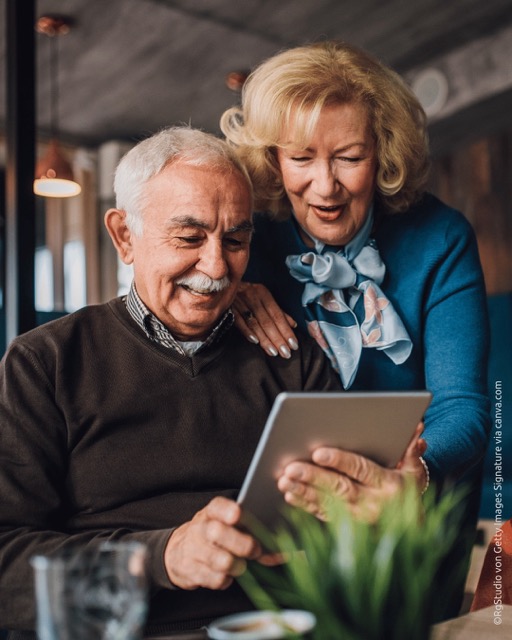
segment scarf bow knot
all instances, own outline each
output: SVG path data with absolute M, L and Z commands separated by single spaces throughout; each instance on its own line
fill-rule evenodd
M 291 275 L 305 285 L 302 297 L 302 304 L 305 309 L 308 330 L 329 357 L 334 368 L 339 372 L 345 390 L 351 386 L 356 375 L 363 347 L 381 350 L 396 364 L 404 363 L 411 353 L 412 343 L 406 329 L 394 308 L 379 286 L 383 282 L 386 269 L 375 243 L 369 236 L 373 220 L 372 211 L 356 237 L 342 249 L 335 252 L 316 240 L 315 250 L 298 255 L 287 256 L 286 263 Z

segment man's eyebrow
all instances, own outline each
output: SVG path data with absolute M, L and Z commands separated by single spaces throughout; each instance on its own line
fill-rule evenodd
M 209 227 L 207 223 L 189 215 L 183 215 L 174 217 L 170 220 L 167 226 L 170 228 L 183 227 L 194 227 L 203 229 L 208 230 Z
M 250 221 L 245 221 L 237 225 L 236 225 L 232 227 L 227 230 L 227 233 L 248 232 L 252 233 L 254 229 L 254 224 Z
M 186 227 L 199 228 L 208 231 L 210 226 L 205 222 L 189 215 L 175 216 L 169 221 L 168 228 L 181 228 Z M 252 232 L 254 228 L 252 221 L 245 221 L 237 225 L 235 225 L 227 230 L 226 233 L 248 232 Z

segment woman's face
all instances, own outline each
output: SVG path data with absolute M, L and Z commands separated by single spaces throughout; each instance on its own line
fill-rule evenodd
M 375 187 L 376 163 L 375 145 L 365 108 L 355 103 L 327 105 L 321 111 L 315 131 L 306 149 L 294 142 L 294 126 L 290 126 L 283 137 L 283 147 L 277 148 L 277 157 L 283 180 L 284 187 L 298 222 L 307 233 L 325 244 L 343 246 L 353 238 L 365 222 L 369 207 L 373 199 Z

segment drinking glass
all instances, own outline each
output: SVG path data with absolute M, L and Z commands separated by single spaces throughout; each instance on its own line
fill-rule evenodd
M 142 543 L 106 542 L 98 545 L 67 549 L 48 555 L 39 555 L 32 558 L 35 575 L 35 585 L 37 616 L 37 632 L 40 640 L 140 640 L 147 612 L 147 586 L 145 575 L 146 548 Z

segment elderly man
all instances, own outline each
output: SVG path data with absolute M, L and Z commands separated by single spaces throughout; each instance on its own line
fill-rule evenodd
M 119 163 L 115 178 L 116 208 L 106 212 L 105 223 L 121 259 L 134 267 L 134 281 L 128 296 L 84 309 L 19 337 L 12 342 L 0 368 L 0 628 L 34 630 L 35 618 L 33 578 L 28 558 L 70 545 L 86 545 L 103 540 L 143 541 L 150 552 L 147 570 L 152 594 L 146 633 L 165 633 L 177 629 L 197 628 L 217 616 L 251 606 L 234 580 L 244 569 L 246 560 L 261 558 L 261 548 L 255 539 L 237 527 L 241 516 L 236 497 L 275 396 L 283 390 L 338 390 L 341 384 L 317 345 L 306 339 L 284 359 L 271 358 L 235 330 L 230 308 L 247 264 L 252 230 L 252 199 L 249 178 L 230 148 L 213 136 L 187 128 L 169 128 L 136 145 Z M 288 478 L 280 478 L 280 487 L 287 499 L 317 513 L 321 486 L 346 494 L 346 485 L 363 492 L 367 474 L 379 473 L 383 492 L 400 485 L 401 477 L 415 468 L 414 459 L 423 451 L 417 439 L 398 470 L 377 469 L 370 461 L 340 450 L 329 450 L 328 468 L 295 462 L 290 467 L 301 465 L 305 484 L 291 492 Z
M 337 378 L 317 348 L 307 341 L 286 360 L 267 357 L 259 347 L 250 344 L 233 328 L 230 306 L 247 264 L 252 228 L 252 196 L 247 174 L 229 148 L 215 137 L 186 128 L 169 128 L 138 144 L 120 161 L 115 180 L 117 207 L 106 212 L 105 223 L 121 259 L 134 267 L 134 282 L 128 295 L 101 305 L 91 306 L 14 339 L 2 362 L 0 374 L 0 628 L 34 630 L 35 620 L 33 577 L 28 558 L 70 545 L 85 545 L 105 539 L 142 541 L 149 549 L 148 573 L 152 592 L 147 633 L 199 627 L 213 617 L 251 606 L 233 580 L 244 568 L 245 559 L 260 557 L 258 542 L 236 528 L 241 512 L 234 501 L 274 399 L 281 390 L 338 390 Z

